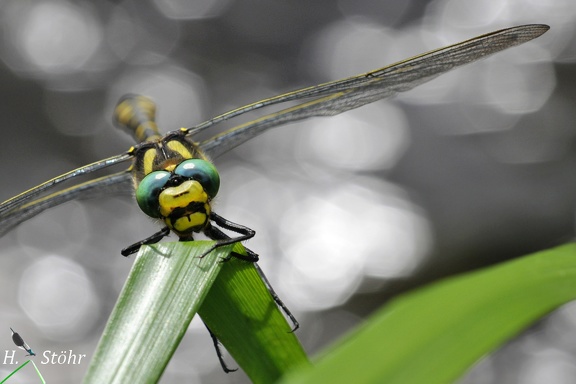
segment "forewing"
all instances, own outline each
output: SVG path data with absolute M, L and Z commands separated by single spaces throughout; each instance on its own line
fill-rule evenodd
M 423 54 L 380 69 L 353 77 L 292 92 L 261 101 L 226 113 L 199 125 L 191 130 L 191 135 L 214 124 L 246 112 L 287 101 L 315 97 L 316 99 L 280 111 L 232 128 L 201 143 L 202 150 L 214 158 L 274 127 L 316 116 L 332 116 L 411 89 L 455 68 L 478 60 L 503 50 L 531 40 L 545 33 L 550 28 L 545 25 L 524 25 L 494 32 L 473 38 L 469 40 Z
M 72 200 L 90 198 L 106 195 L 115 194 L 133 194 L 132 179 L 130 171 L 126 170 L 85 182 L 38 199 L 21 205 L 11 210 L 0 215 L 0 237 L 9 231 L 15 226 L 37 215 L 45 210 Z
M 49 190 L 59 184 L 70 179 L 80 176 L 85 175 L 104 168 L 130 160 L 133 155 L 126 153 L 95 162 L 73 170 L 49 180 L 37 186 L 19 194 L 7 200 L 0 204 L 0 222 L 8 214 L 12 211 L 18 209 L 29 202 L 38 195 Z

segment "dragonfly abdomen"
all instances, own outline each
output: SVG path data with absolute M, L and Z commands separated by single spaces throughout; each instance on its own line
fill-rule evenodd
M 124 128 L 135 138 L 138 143 L 154 141 L 161 139 L 163 135 L 159 131 L 155 121 L 156 106 L 152 100 L 144 96 L 132 94 L 129 94 L 122 97 L 118 103 L 115 110 L 114 115 L 115 120 L 120 126 Z

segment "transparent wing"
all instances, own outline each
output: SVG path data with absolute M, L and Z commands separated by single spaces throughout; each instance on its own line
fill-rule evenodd
M 37 186 L 19 194 L 7 200 L 0 204 L 0 224 L 6 215 L 24 205 L 38 195 L 65 181 L 79 176 L 88 174 L 101 169 L 130 160 L 133 155 L 126 153 L 123 154 L 104 159 L 87 165 L 73 170 L 49 180 Z
M 75 199 L 83 199 L 97 197 L 106 194 L 132 194 L 133 190 L 132 185 L 132 179 L 130 171 L 126 170 L 85 182 L 38 199 L 28 203 L 23 204 L 7 212 L 0 214 L 0 237 L 9 231 L 15 226 L 42 212 L 47 209 Z
M 410 89 L 454 68 L 477 60 L 510 47 L 521 44 L 537 37 L 547 31 L 550 27 L 543 25 L 524 25 L 490 33 L 460 43 L 423 54 L 377 70 L 353 77 L 298 90 L 261 101 L 230 111 L 189 129 L 190 136 L 215 124 L 239 115 L 268 106 L 294 100 L 308 99 L 312 100 L 260 118 L 238 126 L 201 143 L 200 146 L 209 156 L 216 157 L 271 128 L 310 117 L 334 115 Z M 52 179 L 38 186 L 24 192 L 0 204 L 0 236 L 15 225 L 22 222 L 46 209 L 77 198 L 92 197 L 110 193 L 126 193 L 132 191 L 130 173 L 125 171 L 100 178 L 71 187 L 33 201 L 40 194 L 67 180 L 127 161 L 133 157 L 130 153 L 124 153 L 79 168 Z
M 267 106 L 298 99 L 312 98 L 316 99 L 285 109 L 238 126 L 202 142 L 200 146 L 205 153 L 214 158 L 271 128 L 315 116 L 331 116 L 411 89 L 455 68 L 478 60 L 495 53 L 531 40 L 545 33 L 550 28 L 545 25 L 524 25 L 493 32 L 459 43 L 416 56 L 380 69 L 353 77 L 295 91 L 254 103 L 223 114 L 190 129 L 190 134 L 194 134 L 222 121 L 227 120 L 235 116 Z

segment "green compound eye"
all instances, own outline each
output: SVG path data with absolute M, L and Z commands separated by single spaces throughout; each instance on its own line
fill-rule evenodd
M 213 164 L 207 161 L 200 159 L 188 159 L 179 164 L 174 171 L 174 173 L 186 178 L 198 181 L 202 186 L 210 198 L 215 197 L 219 190 L 220 180 L 218 172 Z
M 136 199 L 141 210 L 149 216 L 155 218 L 160 218 L 158 197 L 166 183 L 169 179 L 171 175 L 168 171 L 154 171 L 144 177 L 136 189 Z

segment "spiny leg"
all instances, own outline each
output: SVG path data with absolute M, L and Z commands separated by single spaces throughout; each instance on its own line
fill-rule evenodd
M 210 214 L 210 220 L 211 220 L 221 227 L 240 234 L 238 237 L 232 238 L 225 234 L 220 230 L 209 224 L 207 226 L 203 231 L 207 236 L 217 241 L 217 243 L 198 258 L 202 258 L 217 248 L 250 239 L 255 236 L 255 231 L 245 226 L 233 222 L 223 218 L 212 211 Z M 258 256 L 253 252 L 249 257 L 235 253 L 234 256 L 244 260 L 254 262 L 258 260 Z
M 223 355 L 220 347 L 220 343 L 216 336 L 215 335 L 205 323 L 204 323 L 210 335 L 217 354 L 217 356 L 221 365 L 221 366 L 225 373 L 229 373 L 232 372 L 237 371 L 237 367 L 236 369 L 229 369 L 226 364 L 223 358 Z
M 121 254 L 126 257 L 132 254 L 137 252 L 143 244 L 144 245 L 151 244 L 159 242 L 162 238 L 166 237 L 170 232 L 170 230 L 168 227 L 164 227 L 163 229 L 144 239 L 125 248 L 121 252 Z
M 214 221 L 217 225 L 225 229 L 241 234 L 241 236 L 234 238 L 227 237 L 219 242 L 218 247 L 238 242 L 247 240 L 255 236 L 255 231 L 245 226 L 235 223 L 224 218 L 220 216 L 214 212 L 210 212 L 210 219 Z
M 281 308 L 291 321 L 293 324 L 293 329 L 289 332 L 295 332 L 299 327 L 299 323 L 291 312 L 279 297 L 276 293 L 262 270 L 257 263 L 253 263 L 260 277 L 263 281 L 265 285 L 272 297 L 277 306 Z M 248 252 L 252 252 L 251 251 L 247 249 Z
M 221 260 L 226 261 L 230 260 L 230 258 L 234 257 L 242 260 L 255 263 L 259 260 L 258 255 L 249 249 L 245 248 L 247 252 L 247 256 L 233 251 L 226 257 Z M 218 241 L 231 239 L 230 237 L 223 232 L 218 228 L 213 226 L 209 226 L 209 227 L 205 229 L 204 233 L 210 238 Z
M 277 306 L 281 308 L 291 321 L 293 324 L 292 332 L 296 331 L 299 327 L 299 323 L 291 312 L 279 297 L 274 290 L 263 271 L 256 262 L 258 259 L 258 255 L 249 249 L 245 248 L 248 255 L 241 255 L 233 251 L 224 261 L 228 261 L 231 257 L 236 257 L 243 260 L 252 261 L 259 275 L 272 297 Z M 211 238 L 218 240 L 230 239 L 229 236 L 217 228 L 211 226 Z

